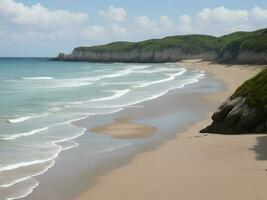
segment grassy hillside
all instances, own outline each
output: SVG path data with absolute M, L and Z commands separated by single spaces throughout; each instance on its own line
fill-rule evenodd
M 119 52 L 134 50 L 142 50 L 146 51 L 153 50 L 163 50 L 167 48 L 181 48 L 184 53 L 189 53 L 193 54 L 200 53 L 208 51 L 214 51 L 220 53 L 219 55 L 223 55 L 223 53 L 228 52 L 232 54 L 234 58 L 242 50 L 251 50 L 257 52 L 263 52 L 267 53 L 267 29 L 263 29 L 258 31 L 250 32 L 237 32 L 227 35 L 220 37 L 216 37 L 205 35 L 187 35 L 166 37 L 162 39 L 153 39 L 140 42 L 116 42 L 104 45 L 89 47 L 83 47 L 75 48 L 78 50 L 104 52 L 106 51 Z
M 51 60 L 79 61 L 108 62 L 175 62 L 184 59 L 202 59 L 211 61 L 215 61 L 227 63 L 256 64 L 267 64 L 267 28 L 251 32 L 236 32 L 220 37 L 216 37 L 205 35 L 188 35 L 172 36 L 159 39 L 154 39 L 138 42 L 129 42 L 121 41 L 103 45 L 88 47 L 81 47 L 75 48 L 71 54 L 61 54 L 56 58 Z
M 251 79 L 247 81 L 242 85 L 238 88 L 231 98 L 239 97 L 245 97 L 249 106 L 258 108 L 263 111 L 266 116 L 267 114 L 267 69 L 264 69 L 263 71 L 256 76 Z
M 223 57 L 224 53 L 228 53 L 232 56 L 231 57 L 229 61 L 235 61 L 235 60 L 241 51 L 252 51 L 258 53 L 266 53 L 267 55 L 267 29 L 257 30 L 259 31 L 249 32 L 238 32 L 221 37 L 218 39 L 221 40 L 222 45 L 219 56 L 219 59 L 223 59 Z
M 118 42 L 112 43 L 105 45 L 89 47 L 80 47 L 76 50 L 85 50 L 99 52 L 111 51 L 114 52 L 120 52 L 133 50 L 154 51 L 160 51 L 169 48 L 181 48 L 184 53 L 194 54 L 201 53 L 208 51 L 214 51 L 219 52 L 221 44 L 216 37 L 204 35 L 188 35 L 184 36 L 176 36 L 168 37 L 161 39 L 155 39 L 139 42 Z

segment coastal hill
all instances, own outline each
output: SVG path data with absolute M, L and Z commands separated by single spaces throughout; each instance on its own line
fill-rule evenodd
M 77 61 L 100 62 L 138 62 L 142 63 L 147 62 L 155 63 L 168 62 L 174 62 L 185 59 L 200 59 L 227 63 L 254 64 L 263 64 L 267 63 L 267 29 L 262 29 L 252 32 L 237 32 L 227 35 L 221 37 L 217 37 L 205 35 L 194 35 L 172 36 L 161 39 L 153 39 L 140 42 L 116 42 L 104 45 L 88 47 L 81 47 L 75 48 L 71 54 L 66 54 L 60 53 L 57 57 L 51 60 L 68 61 Z
M 219 107 L 217 111 L 212 116 L 213 121 L 211 125 L 200 131 L 203 133 L 221 133 L 226 134 L 249 133 L 261 133 L 267 131 L 267 70 L 266 68 L 256 76 L 251 79 L 247 81 L 237 89 L 233 95 Z

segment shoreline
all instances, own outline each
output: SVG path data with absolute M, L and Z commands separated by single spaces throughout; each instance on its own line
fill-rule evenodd
M 112 200 L 121 198 L 126 199 L 156 199 L 176 199 L 177 197 L 188 200 L 195 199 L 249 199 L 263 199 L 267 194 L 264 187 L 267 183 L 264 179 L 266 163 L 258 161 L 254 158 L 255 154 L 250 150 L 257 142 L 257 138 L 263 135 L 242 135 L 230 136 L 205 134 L 200 135 L 198 131 L 210 122 L 210 113 L 206 119 L 191 126 L 177 135 L 176 138 L 166 141 L 154 150 L 139 154 L 132 159 L 130 163 L 119 168 L 115 169 L 103 176 L 97 178 L 97 182 L 89 189 L 80 194 L 75 200 L 95 199 L 95 200 L 108 198 Z M 217 79 L 223 81 L 227 86 L 227 90 L 213 94 L 205 95 L 201 97 L 210 103 L 218 106 L 232 94 L 236 88 L 259 71 L 261 67 L 253 66 L 241 66 L 237 65 L 231 66 L 194 61 L 187 61 L 179 63 L 189 68 L 193 68 L 203 70 L 211 74 Z M 236 184 L 240 184 L 238 188 L 234 187 Z
M 72 200 L 84 191 L 98 183 L 98 178 L 104 176 L 114 169 L 122 167 L 132 162 L 136 155 L 154 150 L 165 142 L 174 138 L 177 130 L 182 131 L 188 126 L 201 120 L 205 114 L 215 109 L 215 105 L 207 104 L 199 94 L 208 94 L 226 89 L 223 83 L 214 79 L 208 72 L 205 79 L 201 79 L 198 83 L 188 85 L 185 87 L 171 90 L 167 93 L 155 99 L 147 101 L 128 107 L 121 111 L 116 113 L 105 115 L 98 115 L 75 122 L 74 125 L 87 129 L 84 135 L 74 140 L 80 145 L 78 147 L 66 152 L 62 152 L 58 158 L 55 166 L 46 173 L 36 178 L 40 183 L 40 186 L 35 189 L 27 198 L 27 200 L 33 200 L 37 199 L 42 200 L 50 199 L 67 200 Z M 127 119 L 133 124 L 145 125 L 151 127 L 157 127 L 156 133 L 144 138 L 140 135 L 136 138 L 132 139 L 127 137 L 122 139 L 113 138 L 107 135 L 90 132 L 91 128 L 113 123 L 115 120 L 120 118 Z M 58 192 L 63 190 L 64 193 Z M 104 144 L 112 144 L 107 146 Z

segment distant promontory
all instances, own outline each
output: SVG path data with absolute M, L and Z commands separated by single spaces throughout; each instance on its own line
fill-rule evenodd
M 99 62 L 123 62 L 144 63 L 148 62 L 151 63 L 174 62 L 186 59 L 200 59 L 210 61 L 214 61 L 226 63 L 253 64 L 267 64 L 267 28 L 251 32 L 237 32 L 227 35 L 219 37 L 204 35 L 190 35 L 172 36 L 161 39 L 153 39 L 140 42 L 116 42 L 104 45 L 88 47 L 81 47 L 75 48 L 71 54 L 66 54 L 60 53 L 57 57 L 52 59 L 58 61 L 76 61 Z

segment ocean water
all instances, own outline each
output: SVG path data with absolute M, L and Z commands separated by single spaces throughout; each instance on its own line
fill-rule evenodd
M 103 115 L 119 112 L 128 106 L 160 97 L 173 89 L 178 89 L 197 82 L 205 77 L 205 72 L 196 70 L 189 70 L 172 63 L 156 64 L 87 63 L 67 62 L 52 62 L 45 58 L 0 58 L 0 199 L 7 200 L 22 198 L 31 193 L 39 184 L 35 177 L 48 171 L 55 163 L 61 152 L 75 148 L 80 145 L 74 140 L 85 133 L 85 129 L 71 123 L 90 116 Z M 103 142 L 105 148 L 94 148 L 87 154 L 100 154 L 115 148 Z M 117 145 L 116 149 L 125 147 L 131 144 L 125 143 Z

